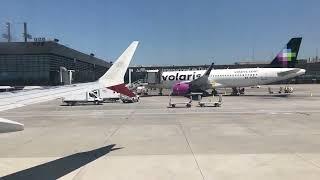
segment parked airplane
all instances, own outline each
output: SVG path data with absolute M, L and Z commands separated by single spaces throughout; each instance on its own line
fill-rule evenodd
M 130 45 L 103 76 L 97 81 L 88 83 L 82 83 L 65 86 L 54 87 L 43 89 L 38 89 L 26 91 L 19 91 L 11 93 L 0 94 L 0 111 L 11 109 L 32 104 L 40 102 L 43 102 L 67 96 L 71 94 L 74 94 L 107 88 L 117 92 L 124 95 L 131 97 L 136 95 L 126 87 L 124 83 L 124 76 L 136 49 L 138 45 L 138 41 L 133 41 Z M 0 118 L 0 132 L 7 132 L 23 130 L 23 124 L 5 119 Z
M 205 90 L 219 88 L 233 88 L 233 94 L 243 93 L 240 88 L 246 87 L 267 84 L 292 78 L 306 73 L 304 69 L 294 68 L 294 66 L 297 62 L 297 58 L 302 38 L 298 37 L 299 38 L 292 38 L 282 50 L 277 55 L 270 64 L 270 68 L 252 68 L 230 69 L 223 69 L 211 70 L 212 66 L 209 68 L 210 72 L 204 70 L 186 71 L 173 71 L 163 72 L 161 75 L 161 81 L 158 87 L 163 88 L 172 89 L 172 95 L 185 95 L 191 92 L 204 92 Z

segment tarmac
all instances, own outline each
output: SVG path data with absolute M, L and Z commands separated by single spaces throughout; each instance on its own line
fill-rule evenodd
M 266 85 L 259 89 L 247 87 L 246 96 L 223 96 L 223 102 L 222 107 L 197 107 L 197 102 L 193 100 L 193 106 L 189 108 L 168 108 L 169 96 L 140 97 L 140 102 L 131 104 L 115 103 L 106 103 L 102 105 L 62 106 L 61 100 L 57 100 L 41 103 L 0 112 L 0 117 L 20 122 L 25 125 L 25 130 L 19 132 L 0 134 L 0 179 L 10 180 L 23 179 L 72 179 L 76 180 L 91 179 L 116 180 L 131 179 L 164 180 L 168 179 L 199 180 L 227 179 L 264 180 L 274 179 L 283 180 L 320 179 L 320 85 L 293 85 L 295 92 L 288 96 L 281 96 L 276 92 L 272 95 L 268 94 Z M 188 101 L 183 97 L 172 97 L 173 101 Z M 273 88 L 275 92 L 280 85 L 274 85 Z

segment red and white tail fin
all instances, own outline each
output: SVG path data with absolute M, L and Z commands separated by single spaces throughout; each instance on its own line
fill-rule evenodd
M 127 88 L 124 83 L 124 77 L 135 51 L 139 43 L 138 41 L 133 41 L 130 45 L 114 63 L 110 68 L 103 76 L 99 78 L 98 82 L 104 87 L 108 88 L 117 92 L 128 96 L 131 97 L 135 96 L 134 93 Z

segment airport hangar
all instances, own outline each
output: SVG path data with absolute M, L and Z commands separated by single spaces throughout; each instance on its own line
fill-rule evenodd
M 38 42 L 0 42 L 0 86 L 51 86 L 65 84 L 75 83 L 88 82 L 96 80 L 108 70 L 112 63 L 96 58 L 93 53 L 89 55 L 70 48 L 66 46 L 59 44 L 58 40 L 48 41 L 43 40 Z

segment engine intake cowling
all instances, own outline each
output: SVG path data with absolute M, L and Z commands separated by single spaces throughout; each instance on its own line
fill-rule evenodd
M 181 82 L 174 84 L 172 88 L 172 95 L 182 96 L 187 94 L 190 93 L 190 84 L 188 83 L 179 83 Z

